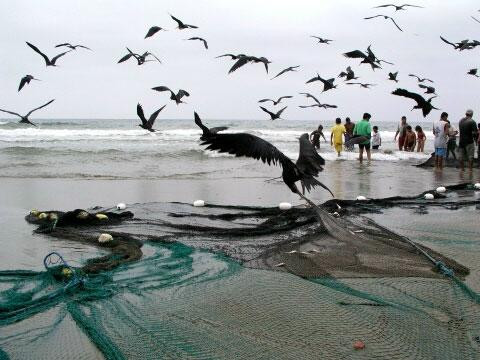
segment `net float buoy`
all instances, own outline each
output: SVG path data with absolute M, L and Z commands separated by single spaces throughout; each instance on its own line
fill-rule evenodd
M 197 207 L 201 207 L 205 206 L 205 201 L 203 200 L 196 200 L 193 202 L 193 206 Z
M 446 188 L 442 186 L 438 187 L 436 189 L 437 194 L 438 193 L 442 193 L 446 192 Z
M 480 183 L 475 183 L 474 186 L 475 189 L 480 190 Z
M 292 204 L 287 202 L 280 202 L 278 206 L 280 210 L 290 210 L 292 208 Z
M 424 195 L 424 198 L 427 200 L 432 200 L 434 199 L 434 195 L 430 193 L 428 193 Z
M 39 213 L 39 211 L 35 209 L 33 209 L 30 211 L 30 215 L 37 217 L 38 217 Z
M 356 200 L 359 201 L 364 201 L 368 199 L 364 196 L 360 195 L 361 196 L 357 196 Z
M 100 243 L 106 243 L 112 241 L 113 239 L 112 235 L 105 233 L 104 233 L 99 236 L 98 241 Z
M 108 220 L 108 216 L 104 214 L 99 213 L 94 216 L 99 220 Z
M 55 213 L 49 213 L 48 216 L 48 220 L 55 221 L 53 220 L 58 220 L 58 215 Z
M 89 213 L 86 211 L 83 210 L 79 212 L 76 217 L 79 219 L 85 219 L 89 217 Z
M 47 214 L 42 212 L 42 214 L 41 212 L 38 216 L 38 219 L 43 219 L 47 218 Z
M 363 350 L 365 347 L 365 343 L 362 341 L 359 340 L 354 342 L 353 346 L 355 350 Z
M 118 210 L 122 210 L 126 209 L 126 204 L 124 203 L 118 203 L 116 207 L 117 207 Z
M 61 272 L 62 276 L 66 277 L 64 278 L 69 278 L 73 275 L 73 271 L 69 268 L 67 267 L 63 267 L 65 268 L 62 268 Z

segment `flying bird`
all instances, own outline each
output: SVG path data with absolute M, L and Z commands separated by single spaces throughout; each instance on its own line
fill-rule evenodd
M 421 83 L 425 81 L 428 81 L 432 83 L 434 82 L 433 80 L 426 78 L 422 78 L 414 74 L 409 74 L 408 76 L 417 78 L 419 84 L 420 83 Z
M 203 42 L 203 44 L 206 50 L 207 48 L 208 50 L 208 44 L 206 40 L 202 38 L 198 37 L 192 37 L 188 39 L 184 39 L 187 40 L 198 40 L 202 42 Z
M 335 78 L 327 79 L 327 80 L 320 77 L 318 73 L 317 72 L 317 76 L 307 81 L 306 83 L 312 83 L 310 82 L 320 81 L 323 83 L 324 87 L 323 91 L 321 92 L 324 92 L 337 87 L 337 85 L 334 85 Z
M 292 192 L 304 197 L 295 184 L 297 181 L 301 181 L 302 187 L 306 189 L 309 193 L 312 188 L 320 186 L 327 190 L 333 196 L 332 192 L 323 184 L 314 178 L 323 170 L 323 166 L 326 162 L 316 151 L 310 142 L 307 133 L 300 136 L 299 140 L 300 146 L 298 159 L 295 163 L 291 160 L 273 145 L 265 140 L 252 134 L 244 133 L 237 133 L 235 134 L 217 134 L 205 140 L 201 145 L 208 145 L 207 150 L 215 151 L 216 150 L 222 153 L 228 153 L 238 157 L 244 156 L 259 160 L 270 165 L 280 165 L 282 168 L 282 177 L 284 182 Z
M 421 84 L 417 85 L 421 88 L 427 90 L 423 93 L 428 94 L 432 94 L 436 95 L 435 92 L 435 88 L 433 87 Z
M 153 125 L 160 112 L 164 109 L 166 105 L 163 106 L 159 109 L 153 113 L 151 115 L 147 121 L 143 110 L 143 109 L 140 103 L 138 103 L 137 106 L 137 114 L 140 119 L 143 122 L 137 126 L 143 127 L 142 128 L 151 132 L 157 131 L 153 129 Z
M 359 85 L 361 87 L 369 89 L 371 85 L 372 86 L 376 86 L 376 84 L 363 83 L 357 82 L 348 82 L 345 84 L 350 85 Z
M 151 37 L 155 34 L 160 31 L 167 31 L 161 27 L 157 26 L 152 26 L 147 32 L 147 33 L 144 38 L 145 39 Z
M 328 44 L 334 40 L 332 40 L 323 38 L 316 36 L 309 36 L 318 40 L 318 43 L 321 43 Z
M 404 10 L 406 10 L 405 7 L 409 7 L 424 8 L 424 7 L 416 5 L 405 4 L 398 6 L 399 5 L 390 4 L 387 4 L 383 5 L 376 6 L 373 8 L 377 8 L 394 7 L 395 9 L 395 11 Z
M 399 81 L 397 79 L 398 71 L 394 73 L 390 72 L 388 73 L 389 79 L 390 80 L 397 82 Z
M 299 105 L 300 108 L 304 108 L 317 107 L 326 109 L 331 108 L 336 108 L 339 106 L 335 105 L 326 104 L 316 103 L 318 104 L 306 105 Z
M 342 71 L 339 75 L 338 77 L 345 77 L 345 81 L 354 80 L 358 79 L 358 77 L 355 77 L 354 71 L 352 70 L 350 66 L 349 65 L 346 69 L 346 72 Z
M 177 28 L 181 30 L 183 29 L 194 28 L 198 28 L 197 26 L 186 24 L 182 22 L 182 21 L 170 14 L 171 18 L 176 22 L 177 22 L 178 26 Z
M 264 64 L 267 74 L 268 72 L 268 64 L 271 63 L 269 60 L 264 57 L 259 57 L 244 55 L 239 55 L 238 54 L 236 63 L 231 67 L 228 73 L 230 74 L 236 70 L 249 62 L 256 63 L 260 63 L 260 62 Z M 231 59 L 235 60 L 234 58 Z
M 187 97 L 191 95 L 186 91 L 182 89 L 179 89 L 177 93 L 175 94 L 172 90 L 165 86 L 158 86 L 151 89 L 157 91 L 161 92 L 166 91 L 170 92 L 170 99 L 176 102 L 177 105 L 181 103 L 186 103 L 181 100 L 185 95 Z
M 480 23 L 480 20 L 476 19 L 475 17 L 471 16 L 473 20 L 479 23 Z
M 280 117 L 282 113 L 282 112 L 288 107 L 286 106 L 275 113 L 272 112 L 261 106 L 260 105 L 261 110 L 262 110 L 270 115 L 272 121 L 277 119 L 281 119 Z
M 35 78 L 31 75 L 25 75 L 21 80 L 18 89 L 19 92 L 26 84 L 29 84 L 31 80 L 33 80 L 40 81 L 40 80 Z
M 28 118 L 33 112 L 47 106 L 55 100 L 54 98 L 46 103 L 30 111 L 25 115 L 24 116 L 14 112 L 0 109 L 1 112 L 9 113 L 10 114 L 15 115 L 21 118 L 22 119 L 18 122 L 21 123 L 26 123 L 31 125 L 36 126 L 34 123 L 30 122 L 30 121 Z
M 476 77 L 479 77 L 479 75 L 477 75 L 478 71 L 478 69 L 476 68 L 472 69 L 470 69 L 467 73 L 468 75 L 472 75 Z
M 456 43 L 453 43 L 440 36 L 440 39 L 444 42 L 454 47 L 455 50 L 463 51 L 464 50 L 470 50 L 475 48 L 475 47 L 480 45 L 480 42 L 476 40 L 471 41 L 467 39 L 461 41 Z
M 314 100 L 317 104 L 321 105 L 320 101 L 314 96 L 312 94 L 308 93 L 300 93 L 298 94 L 304 95 L 308 98 L 310 98 Z
M 399 30 L 403 32 L 403 31 L 395 21 L 392 17 L 385 15 L 381 15 L 382 14 L 373 16 L 369 17 L 366 17 L 364 18 L 365 20 L 372 19 L 379 17 L 382 17 L 387 20 L 388 19 L 390 19 L 393 23 Z
M 393 63 L 377 58 L 371 49 L 371 44 L 367 49 L 367 54 L 363 53 L 362 51 L 358 50 L 351 51 L 343 54 L 345 57 L 352 58 L 361 58 L 363 59 L 360 64 L 365 63 L 365 64 L 369 64 L 372 68 L 373 71 L 377 68 L 381 68 L 379 65 L 383 62 L 393 65 Z
M 25 43 L 32 49 L 43 57 L 47 66 L 57 66 L 56 63 L 56 62 L 59 58 L 63 56 L 73 50 L 69 50 L 65 52 L 61 53 L 50 59 L 44 54 L 35 46 L 32 44 L 28 42 Z
M 300 67 L 301 66 L 292 66 L 288 67 L 279 72 L 277 75 L 270 79 L 272 80 L 278 77 L 287 72 L 293 71 L 297 71 L 296 69 Z
M 418 94 L 410 92 L 404 89 L 398 88 L 396 90 L 392 92 L 392 94 L 409 98 L 413 100 L 418 104 L 411 109 L 421 109 L 424 117 L 425 117 L 429 114 L 432 109 L 434 109 L 438 110 L 438 108 L 434 107 L 431 103 L 432 99 L 436 97 L 436 96 L 433 97 L 427 100 L 422 96 Z
M 133 52 L 127 47 L 128 53 L 128 54 L 122 57 L 117 63 L 120 63 L 124 62 L 128 60 L 132 57 L 136 59 L 137 61 L 137 65 L 142 65 L 146 62 L 151 61 L 157 61 L 161 63 L 160 59 L 157 57 L 152 53 L 147 51 L 141 55 Z M 151 59 L 147 59 L 148 55 L 154 58 L 156 60 Z
M 202 131 L 203 132 L 201 138 L 200 136 L 200 140 L 204 141 L 211 137 L 216 135 L 217 133 L 228 129 L 229 128 L 224 126 L 220 127 L 217 127 L 209 128 L 204 125 L 201 120 L 199 116 L 195 111 L 194 114 L 195 123 L 198 127 L 199 126 Z
M 278 98 L 277 101 L 270 99 L 262 99 L 258 101 L 259 103 L 263 102 L 272 101 L 273 105 L 275 106 L 279 104 L 282 100 L 283 99 L 288 98 L 292 98 L 292 96 L 282 96 Z
M 226 57 L 230 57 L 232 61 L 233 60 L 237 60 L 241 57 L 246 56 L 245 54 L 240 54 L 236 55 L 232 54 L 225 54 L 217 56 L 214 58 Z
M 63 43 L 55 46 L 55 48 L 62 47 L 66 47 L 72 50 L 76 50 L 77 48 L 81 48 L 89 50 L 93 50 L 83 45 L 73 45 L 69 43 Z

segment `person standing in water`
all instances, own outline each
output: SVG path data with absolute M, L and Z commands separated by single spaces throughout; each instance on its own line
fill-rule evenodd
M 369 122 L 371 115 L 368 113 L 364 113 L 362 120 L 356 124 L 353 131 L 353 135 L 364 136 L 368 139 L 359 144 L 359 160 L 361 164 L 363 161 L 363 151 L 365 150 L 367 154 L 367 158 L 370 163 L 371 159 L 370 143 L 371 133 L 371 125 Z
M 415 130 L 417 133 L 417 152 L 424 152 L 424 147 L 426 140 L 426 136 L 421 126 L 417 125 L 415 128 Z
M 345 120 L 345 122 L 344 126 L 346 131 L 345 136 L 345 142 L 349 141 L 353 136 L 353 132 L 355 125 L 355 123 L 352 123 L 350 118 L 348 116 Z M 345 147 L 345 150 L 349 151 L 353 151 L 354 147 L 354 145 L 349 145 L 351 146 Z
M 456 137 L 458 133 L 458 130 L 447 120 L 449 124 L 448 138 L 447 145 L 447 150 L 446 159 L 448 159 L 451 152 L 451 155 L 452 153 L 454 159 L 456 160 L 456 155 L 455 153 L 457 145 L 456 142 Z
M 415 132 L 413 132 L 412 128 L 409 124 L 406 128 L 407 131 L 406 134 L 404 146 L 404 150 L 409 152 L 413 152 L 415 150 L 416 142 L 416 137 Z
M 440 120 L 434 122 L 432 131 L 435 137 L 434 143 L 435 151 L 435 168 L 439 170 L 443 170 L 443 163 L 445 156 L 446 158 L 448 135 L 449 125 L 447 121 L 448 119 L 448 113 L 444 112 L 441 115 Z
M 381 137 L 379 132 L 378 131 L 378 126 L 373 126 L 373 134 L 371 140 L 372 149 L 374 150 L 378 150 L 381 145 Z
M 406 129 L 408 125 L 406 116 L 402 116 L 401 120 L 397 128 L 396 135 L 395 133 L 394 141 L 396 141 L 398 135 L 400 135 L 398 140 L 398 144 L 399 150 L 400 151 L 404 150 L 404 148 L 406 136 L 407 129 Z
M 331 132 L 331 146 L 334 146 L 336 152 L 338 157 L 339 155 L 340 157 L 343 146 L 343 137 L 346 133 L 346 129 L 345 129 L 344 125 L 341 124 L 341 119 L 337 117 L 335 121 L 336 125 L 332 127 Z
M 459 125 L 459 131 L 460 135 L 459 140 L 458 151 L 460 166 L 460 170 L 464 172 L 464 162 L 467 161 L 469 166 L 469 170 L 472 171 L 473 165 L 474 156 L 475 148 L 475 140 L 478 136 L 477 131 L 477 126 L 473 118 L 473 110 L 466 110 L 465 117 L 460 120 Z
M 323 126 L 321 125 L 319 125 L 317 130 L 314 130 L 310 135 L 310 140 L 316 149 L 320 149 L 320 137 L 324 137 L 323 138 L 326 143 L 326 139 L 323 133 Z

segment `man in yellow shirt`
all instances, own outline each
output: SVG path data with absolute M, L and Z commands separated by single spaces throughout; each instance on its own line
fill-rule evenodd
M 336 125 L 332 127 L 331 132 L 331 145 L 335 147 L 335 151 L 337 152 L 338 156 L 340 156 L 343 146 L 343 137 L 346 132 L 346 129 L 342 123 L 341 125 L 341 119 L 337 117 L 336 121 Z

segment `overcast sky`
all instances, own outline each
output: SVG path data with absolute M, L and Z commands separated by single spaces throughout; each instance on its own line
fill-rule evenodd
M 23 113 L 51 99 L 57 99 L 52 105 L 35 114 L 33 118 L 136 118 L 136 102 L 141 102 L 148 114 L 168 103 L 160 118 L 191 118 L 194 109 L 205 119 L 267 119 L 256 103 L 261 98 L 295 94 L 295 99 L 286 100 L 284 116 L 287 120 L 321 120 L 349 116 L 357 120 L 365 110 L 372 113 L 375 121 L 396 120 L 405 113 L 413 121 L 421 119 L 420 111 L 410 112 L 414 101 L 389 94 L 398 85 L 386 79 L 389 71 L 399 71 L 399 86 L 420 93 L 415 79 L 408 77 L 409 73 L 432 78 L 439 97 L 432 102 L 458 120 L 467 107 L 479 112 L 480 78 L 465 75 L 468 70 L 480 66 L 480 48 L 459 52 L 439 40 L 439 34 L 454 42 L 464 39 L 480 39 L 480 24 L 471 19 L 471 14 L 480 19 L 478 0 L 445 1 L 431 0 L 409 2 L 426 7 L 396 12 L 391 8 L 375 9 L 371 7 L 389 2 L 378 0 L 257 1 L 195 0 L 170 1 L 82 0 L 32 0 L 0 1 L 1 26 L 0 37 L 0 108 Z M 337 77 L 349 64 L 359 77 L 359 81 L 379 84 L 370 90 L 345 85 L 338 80 L 338 88 L 321 94 L 321 83 L 304 84 L 318 72 L 324 78 Z M 83 44 L 92 48 L 93 52 L 80 49 L 58 60 L 59 67 L 46 67 L 43 59 L 26 45 L 25 40 L 33 43 L 51 57 L 60 52 L 54 45 L 64 42 Z M 222 53 L 242 53 L 266 57 L 272 61 L 268 75 L 261 64 L 248 64 L 232 74 L 227 74 L 233 62 L 226 58 L 214 59 Z M 357 49 L 364 51 L 370 43 L 377 56 L 394 63 L 374 72 L 368 65 L 359 65 L 360 60 L 344 58 L 341 53 Z M 149 50 L 162 60 L 163 64 L 151 62 L 138 67 L 134 61 L 116 64 L 126 52 L 125 46 L 140 53 Z M 166 93 L 154 92 L 151 88 L 160 85 L 191 92 L 186 105 L 175 106 Z M 301 109 L 297 106 L 311 102 L 297 94 L 304 91 L 311 92 L 323 102 L 340 106 L 334 110 Z M 24 74 L 32 74 L 43 81 L 30 84 L 17 93 L 18 82 Z M 384 14 L 393 16 L 404 31 L 398 31 L 391 22 L 383 19 L 363 20 L 367 15 Z M 200 29 L 178 31 L 169 13 Z M 274 80 L 269 80 L 282 68 L 301 64 L 300 72 L 286 74 Z M 169 30 L 144 40 L 148 27 L 158 25 Z M 205 50 L 200 42 L 182 40 L 192 36 L 204 37 L 209 42 L 209 50 Z M 319 44 L 309 35 L 316 35 L 335 40 L 329 45 Z M 437 119 L 440 112 L 432 112 L 428 119 Z

